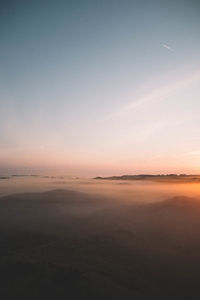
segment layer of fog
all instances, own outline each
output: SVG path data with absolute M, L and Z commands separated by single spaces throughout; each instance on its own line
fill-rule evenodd
M 11 265 L 11 271 L 17 262 L 18 269 L 16 274 L 23 271 L 19 269 L 25 262 L 27 267 L 46 261 L 57 266 L 76 266 L 82 272 L 86 274 L 80 282 L 75 282 L 80 289 L 80 295 L 71 299 L 79 299 L 83 289 L 87 299 L 105 299 L 104 295 L 99 297 L 99 290 L 112 299 L 136 299 L 140 300 L 153 299 L 199 299 L 199 275 L 200 265 L 199 261 L 200 243 L 199 235 L 200 229 L 200 191 L 199 184 L 189 184 L 161 183 L 141 181 L 106 181 L 86 179 L 27 177 L 13 177 L 0 180 L 0 234 L 1 238 L 0 257 L 0 264 L 6 268 Z M 13 281 L 18 280 L 19 290 L 19 295 L 24 294 L 24 281 L 19 279 L 17 274 Z M 31 281 L 36 280 L 34 273 L 23 273 Z M 29 286 L 26 297 L 21 299 L 31 299 L 32 290 Z M 63 295 L 62 299 L 66 299 L 67 292 L 64 280 Z M 6 292 L 9 296 L 10 273 L 9 273 Z M 49 293 L 56 287 L 53 281 Z M 60 298 L 57 296 L 52 299 Z
M 120 180 L 116 181 L 110 180 L 99 180 L 83 178 L 57 177 L 25 176 L 15 176 L 8 179 L 0 179 L 0 197 L 11 194 L 29 192 L 40 192 L 58 189 L 64 189 L 88 193 L 97 196 L 102 196 L 119 200 L 136 202 L 143 203 L 154 202 L 163 200 L 177 196 L 200 197 L 200 183 L 174 183 L 173 181 L 170 183 L 161 183 L 150 181 L 128 181 Z

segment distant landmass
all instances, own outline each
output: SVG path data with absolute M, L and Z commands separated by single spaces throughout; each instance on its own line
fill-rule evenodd
M 165 181 L 188 182 L 193 182 L 200 181 L 200 175 L 176 174 L 141 174 L 137 175 L 123 175 L 119 176 L 101 177 L 99 176 L 94 178 L 94 179 L 99 180 L 146 180 L 161 181 Z

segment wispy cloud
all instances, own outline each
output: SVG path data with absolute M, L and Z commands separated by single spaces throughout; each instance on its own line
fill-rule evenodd
M 165 44 L 161 44 L 163 47 L 172 52 L 176 52 L 174 49 L 169 46 Z
M 173 92 L 176 92 L 188 86 L 194 82 L 198 80 L 200 80 L 200 71 L 198 71 L 194 73 L 168 85 L 160 87 L 156 89 L 152 89 L 149 93 L 131 102 L 127 105 L 122 107 L 118 110 L 112 113 L 108 116 L 108 119 L 112 119 L 112 118 L 125 115 L 130 112 L 134 112 L 135 111 L 141 107 L 155 101 L 162 101 Z

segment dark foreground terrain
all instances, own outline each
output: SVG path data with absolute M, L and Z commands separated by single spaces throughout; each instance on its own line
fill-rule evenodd
M 189 300 L 200 299 L 200 201 L 191 198 L 177 197 L 158 203 L 137 205 L 130 202 L 125 202 L 91 196 L 83 193 L 64 190 L 55 190 L 50 192 L 17 194 L 3 197 L 0 200 L 0 299 L 18 300 L 71 299 L 125 299 L 146 300 L 185 299 Z

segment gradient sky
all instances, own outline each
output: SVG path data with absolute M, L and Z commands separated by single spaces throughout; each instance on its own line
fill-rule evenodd
M 1 1 L 0 16 L 0 173 L 45 172 L 55 172 L 66 174 L 96 175 L 133 173 L 162 173 L 175 172 L 200 173 L 200 1 L 159 0 L 145 1 L 108 0 L 104 1 L 42 1 Z

